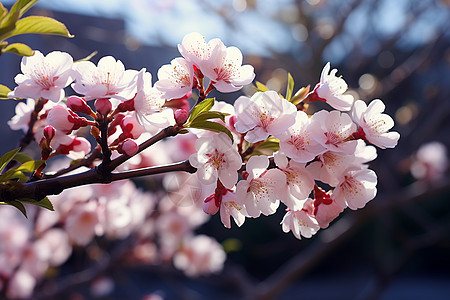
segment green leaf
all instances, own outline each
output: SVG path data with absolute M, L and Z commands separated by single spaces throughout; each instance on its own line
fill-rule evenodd
M 9 37 L 14 36 L 22 34 L 45 34 L 58 35 L 71 38 L 72 36 L 64 24 L 54 19 L 48 17 L 40 16 L 30 16 L 17 21 L 15 29 L 10 33 L 6 36 Z
M 290 100 L 292 96 L 294 85 L 294 81 L 292 76 L 289 72 L 288 75 L 288 82 L 286 92 L 286 100 L 290 101 Z
M 0 201 L 0 205 L 10 205 L 15 207 L 20 210 L 23 215 L 27 218 L 27 215 L 26 210 L 23 204 L 20 202 L 16 200 L 11 201 L 5 202 Z
M 46 197 L 41 200 L 29 199 L 19 199 L 18 201 L 31 204 L 45 208 L 51 211 L 54 211 L 54 209 L 53 205 L 50 200 Z
M 98 51 L 94 51 L 86 57 L 80 59 L 76 61 L 74 61 L 74 63 L 84 61 L 90 61 L 94 56 L 98 54 Z
M 265 85 L 258 81 L 256 81 L 256 86 L 252 87 L 257 91 L 264 92 L 269 91 L 269 88 Z
M 225 117 L 230 114 L 214 111 L 204 111 L 200 113 L 199 113 L 192 122 L 194 122 L 205 121 L 205 120 L 218 118 L 222 120 L 223 121 L 225 121 Z
M 259 150 L 268 149 L 275 151 L 278 151 L 280 147 L 279 146 L 279 140 L 275 138 L 271 137 L 269 138 L 260 144 L 255 147 L 255 150 Z
M 15 160 L 20 163 L 23 164 L 29 161 L 31 161 L 34 159 L 31 156 L 23 152 L 19 152 L 14 156 L 14 160 Z
M 1 20 L 7 15 L 8 11 L 2 4 L 0 1 L 0 22 L 1 24 Z
M 28 46 L 22 43 L 14 43 L 9 45 L 3 49 L 2 50 L 3 54 L 5 52 L 11 52 L 21 56 L 32 56 L 34 53 L 34 51 Z
M 20 0 L 15 3 L 15 5 L 19 6 L 16 8 L 20 11 L 19 15 L 20 17 L 34 5 L 40 0 Z
M 1 85 L 0 83 L 0 99 L 7 99 L 11 98 L 7 96 L 10 91 L 11 93 L 11 90 L 7 87 L 5 85 Z
M 190 114 L 189 121 L 190 122 L 195 119 L 196 116 L 202 112 L 210 110 L 214 104 L 215 98 L 207 98 L 193 107 Z
M 202 129 L 218 132 L 223 132 L 227 134 L 233 142 L 233 137 L 229 129 L 228 129 L 223 125 L 219 123 L 210 121 L 200 121 L 198 122 L 192 122 L 189 127 L 193 128 Z
M 1 157 L 0 158 L 0 173 L 3 172 L 3 171 L 8 164 L 20 150 L 20 148 L 18 148 L 13 150 L 12 150 L 8 152 Z
M 0 175 L 0 182 L 3 182 L 12 179 L 19 179 L 20 182 L 26 182 L 29 178 L 22 173 L 30 173 L 34 171 L 41 166 L 44 162 L 45 161 L 39 160 L 37 161 L 30 161 L 26 162 L 19 166 L 15 168 L 13 168 L 4 173 L 5 174 Z

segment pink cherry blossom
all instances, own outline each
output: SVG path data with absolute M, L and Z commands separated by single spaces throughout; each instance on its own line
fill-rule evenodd
M 87 245 L 95 236 L 95 226 L 98 224 L 99 218 L 97 211 L 98 205 L 95 201 L 89 201 L 89 202 L 77 204 L 68 216 L 65 223 L 65 227 L 64 227 L 70 238 L 75 244 L 83 246 Z
M 397 132 L 388 132 L 394 125 L 393 119 L 388 115 L 383 113 L 385 109 L 384 103 L 380 99 L 375 99 L 367 106 L 365 102 L 361 100 L 356 101 L 352 112 L 352 116 L 355 121 L 360 127 L 363 130 L 365 139 L 376 146 L 382 149 L 389 148 L 393 148 L 396 146 L 401 134 Z
M 163 93 L 152 87 L 151 80 L 151 74 L 142 69 L 137 76 L 137 93 L 134 99 L 134 107 L 136 111 L 136 117 L 140 124 L 148 131 L 156 133 L 161 129 L 175 123 L 173 113 L 170 108 L 164 108 L 165 100 L 163 97 Z
M 185 95 L 191 91 L 194 85 L 194 70 L 192 64 L 183 58 L 176 58 L 172 60 L 170 65 L 163 65 L 158 71 L 158 80 L 154 85 L 156 89 L 162 92 L 162 97 L 169 100 L 183 97 Z
M 22 102 L 20 102 L 16 105 L 15 110 L 15 114 L 7 123 L 12 130 L 22 130 L 23 132 L 27 132 L 28 130 L 29 124 L 31 117 L 31 113 L 33 112 L 35 105 L 35 100 L 34 100 L 30 98 L 28 99 L 27 99 L 26 103 Z
M 431 181 L 438 180 L 444 178 L 446 172 L 449 165 L 446 146 L 442 143 L 437 141 L 433 141 L 422 145 L 419 148 L 413 159 L 413 162 L 411 166 L 411 172 L 413 176 L 417 179 L 423 179 Z
M 325 147 L 319 144 L 316 140 L 312 138 L 312 134 L 310 128 L 311 124 L 311 120 L 305 112 L 301 111 L 297 111 L 296 116 L 295 123 L 286 130 L 277 136 L 280 141 L 280 150 L 286 154 L 289 157 L 298 162 L 305 163 L 311 161 L 319 154 L 323 153 L 326 149 Z
M 292 232 L 296 238 L 301 239 L 301 237 L 309 238 L 315 235 L 320 228 L 316 219 L 304 210 L 293 211 L 289 210 L 285 215 L 281 223 L 283 232 L 288 233 L 286 232 L 292 231 Z
M 91 151 L 91 145 L 88 140 L 82 137 L 75 136 L 62 134 L 57 132 L 54 138 L 52 139 L 51 144 L 52 148 L 61 154 L 66 154 L 69 158 L 74 159 L 78 159 L 82 158 L 86 155 Z
M 247 141 L 252 143 L 264 140 L 271 135 L 277 136 L 295 123 L 295 119 L 297 112 L 295 105 L 280 97 L 276 91 L 268 91 L 266 92 L 257 92 L 250 98 L 242 96 L 237 99 L 234 104 L 236 112 L 237 121 L 235 125 L 236 130 L 241 133 L 246 133 L 245 138 Z
M 47 117 L 47 123 L 54 128 L 66 134 L 68 134 L 75 130 L 79 129 L 81 127 L 89 125 L 86 118 L 80 117 L 75 113 L 71 110 L 59 105 L 58 105 L 49 110 Z
M 135 91 L 135 78 L 138 72 L 134 70 L 126 70 L 122 62 L 110 56 L 107 56 L 100 59 L 97 66 L 93 63 L 89 61 L 82 61 L 74 64 L 75 76 L 75 83 L 71 86 L 76 92 L 83 95 L 86 100 L 101 98 L 115 98 L 121 100 L 127 100 L 133 98 Z
M 125 140 L 118 145 L 118 152 L 129 156 L 133 156 L 134 155 L 138 152 L 139 148 L 138 144 L 133 140 L 128 138 L 128 139 Z
M 337 69 L 333 69 L 330 73 L 330 63 L 328 62 L 324 67 L 321 74 L 320 81 L 316 86 L 313 92 L 313 95 L 316 94 L 318 98 L 317 100 L 321 100 L 327 103 L 334 108 L 341 111 L 348 111 L 351 109 L 354 99 L 352 95 L 344 95 L 348 87 L 344 79 L 336 76 Z
M 127 137 L 130 138 L 135 139 L 139 138 L 140 135 L 145 132 L 145 130 L 139 123 L 137 119 L 133 116 L 128 115 L 130 116 L 126 116 L 121 120 L 120 125 L 121 128 L 123 133 L 122 132 L 123 137 Z
M 255 76 L 254 69 L 251 65 L 242 65 L 243 56 L 240 50 L 235 47 L 226 47 L 220 42 L 212 52 L 210 57 L 207 61 L 203 61 L 200 67 L 204 75 L 211 79 L 214 86 L 217 90 L 223 93 L 233 92 L 241 89 L 245 85 L 250 84 L 253 80 Z
M 197 139 L 196 146 L 197 153 L 191 155 L 189 159 L 192 166 L 196 167 L 199 180 L 204 184 L 210 184 L 216 182 L 218 178 L 224 186 L 231 189 L 236 184 L 238 177 L 237 170 L 241 168 L 242 164 L 242 160 L 236 149 L 234 148 L 230 139 L 225 133 L 218 133 L 210 137 L 204 137 Z
M 200 68 L 204 62 L 209 60 L 213 51 L 218 50 L 218 47 L 224 47 L 222 42 L 218 39 L 212 39 L 207 43 L 204 36 L 197 32 L 193 32 L 188 34 L 183 38 L 182 43 L 178 45 L 178 49 L 181 55 L 188 61 Z
M 30 298 L 32 294 L 37 282 L 35 278 L 29 273 L 25 270 L 19 269 L 15 273 L 10 280 L 7 288 L 6 295 L 9 299 L 17 299 L 17 298 L 21 299 Z
M 348 115 L 344 113 L 340 113 L 339 111 L 332 111 L 330 112 L 322 110 L 312 115 L 310 128 L 313 138 L 320 144 L 328 150 L 336 152 L 341 152 L 347 154 L 353 154 L 357 145 L 356 140 L 351 140 L 353 134 L 356 130 L 356 126 Z
M 22 74 L 18 74 L 15 78 L 15 82 L 19 85 L 14 90 L 8 94 L 8 97 L 21 98 L 30 98 L 37 99 L 41 98 L 50 100 L 54 102 L 58 102 L 65 97 L 64 88 L 72 82 L 73 72 L 72 68 L 73 64 L 73 59 L 69 54 L 57 51 L 52 52 L 45 56 L 40 52 L 36 50 L 33 56 L 22 58 L 21 67 Z
M 304 203 L 313 189 L 314 185 L 314 179 L 305 167 L 306 164 L 296 162 L 292 160 L 288 160 L 285 154 L 281 152 L 277 152 L 274 156 L 275 162 L 278 168 L 286 174 L 286 186 L 282 189 L 284 192 L 280 200 L 291 210 L 301 210 Z
M 350 169 L 342 175 L 340 182 L 334 190 L 333 193 L 333 197 L 338 205 L 344 208 L 348 206 L 350 209 L 355 210 L 364 207 L 366 203 L 373 199 L 377 192 L 376 186 L 377 184 L 377 177 L 374 171 L 367 169 L 358 170 Z
M 314 200 L 311 199 L 305 203 L 304 209 L 306 209 L 309 213 L 313 215 L 322 229 L 327 228 L 332 221 L 339 216 L 339 214 L 345 209 L 338 205 L 332 197 L 332 191 L 325 192 L 325 191 L 316 185 L 314 188 Z
M 186 237 L 183 241 L 181 249 L 173 258 L 174 266 L 178 269 L 183 270 L 187 275 L 192 277 L 219 272 L 223 267 L 226 257 L 226 255 L 223 249 L 219 243 L 213 239 L 205 235 L 200 235 L 193 237 Z
M 240 227 L 244 223 L 247 213 L 245 208 L 243 204 L 239 201 L 235 192 L 228 190 L 223 196 L 222 194 L 222 199 L 220 209 L 220 216 L 222 222 L 226 228 L 231 228 L 231 224 L 230 217 L 234 217 L 233 218 L 236 224 Z
M 286 184 L 286 175 L 278 169 L 273 169 L 267 170 L 269 163 L 268 156 L 260 155 L 262 156 L 251 156 L 246 165 L 246 170 L 248 173 L 248 177 L 244 180 L 239 181 L 236 188 L 236 193 L 238 201 L 244 204 L 248 215 L 255 218 L 260 216 L 261 213 L 267 216 L 274 213 L 279 206 L 279 199 L 283 189 Z

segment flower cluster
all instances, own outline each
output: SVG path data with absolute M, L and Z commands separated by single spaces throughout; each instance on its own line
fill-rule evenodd
M 325 228 L 347 207 L 354 210 L 362 208 L 376 196 L 377 175 L 367 166 L 377 155 L 375 146 L 382 149 L 395 147 L 400 134 L 390 131 L 394 124 L 392 118 L 384 113 L 385 105 L 378 98 L 367 104 L 346 93 L 347 83 L 326 63 L 315 89 L 302 97 L 290 90 L 285 97 L 260 86 L 252 96 L 240 96 L 233 105 L 207 97 L 214 90 L 223 93 L 234 92 L 253 81 L 255 74 L 252 65 L 242 65 L 243 58 L 239 48 L 225 46 L 220 39 L 207 40 L 197 32 L 186 35 L 178 48 L 181 55 L 159 69 L 157 81 L 152 85 L 152 75 L 145 70 L 127 70 L 121 61 L 109 56 L 101 58 L 96 65 L 89 61 L 74 62 L 68 53 L 53 52 L 45 56 L 39 52 L 22 61 L 22 74 L 16 76 L 17 87 L 8 96 L 29 99 L 16 105 L 16 114 L 8 123 L 12 129 L 33 135 L 41 150 L 41 159 L 46 162 L 59 154 L 78 160 L 69 167 L 50 172 L 45 163 L 34 172 L 35 179 L 57 178 L 73 170 L 92 178 L 82 167 L 95 168 L 105 182 L 168 171 L 189 171 L 197 174 L 173 173 L 162 177 L 167 195 L 159 199 L 158 214 L 152 214 L 156 201 L 153 196 L 140 192 L 129 182 L 119 182 L 109 186 L 93 185 L 66 191 L 53 199 L 57 212 L 36 212 L 37 232 L 27 231 L 22 240 L 11 240 L 10 246 L 20 245 L 13 249 L 0 248 L 0 261 L 7 260 L 11 253 L 22 253 L 53 231 L 64 240 L 56 246 L 64 247 L 57 263 L 39 257 L 39 270 L 31 270 L 25 261 L 10 260 L 0 272 L 7 277 L 21 276 L 20 282 L 28 283 L 27 287 L 13 288 L 16 281 L 10 280 L 6 291 L 15 297 L 19 290 L 30 291 L 49 265 L 62 263 L 70 253 L 70 244 L 87 245 L 97 236 L 119 239 L 132 235 L 138 237 L 134 258 L 148 262 L 173 262 L 174 266 L 192 276 L 219 271 L 225 260 L 224 252 L 217 242 L 206 236 L 195 236 L 193 230 L 206 221 L 208 215 L 219 213 L 224 227 L 231 228 L 231 218 L 240 227 L 246 219 L 274 214 L 282 203 L 287 209 L 281 224 L 284 232 L 292 231 L 297 238 L 313 236 L 320 228 Z M 333 109 L 307 113 L 307 104 L 318 101 L 327 102 Z M 94 148 L 83 135 L 89 132 L 97 143 Z M 65 98 L 68 85 L 77 93 Z M 28 237 L 38 234 L 31 244 Z

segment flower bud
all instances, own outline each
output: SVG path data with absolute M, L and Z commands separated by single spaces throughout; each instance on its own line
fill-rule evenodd
M 50 142 L 55 135 L 56 131 L 52 126 L 46 126 L 44 129 L 44 135 L 46 139 L 48 142 L 49 144 Z
M 118 152 L 122 154 L 127 154 L 125 155 L 132 156 L 134 155 L 138 152 L 139 148 L 139 147 L 135 141 L 128 138 L 129 139 L 127 139 L 119 144 L 117 148 Z
M 216 203 L 215 194 L 212 194 L 205 199 L 203 205 L 203 211 L 208 214 L 213 215 L 214 215 L 219 211 L 219 207 Z
M 183 109 L 177 109 L 174 113 L 174 117 L 177 124 L 180 125 L 184 124 L 187 120 L 189 116 L 189 112 Z
M 128 138 L 136 139 L 145 131 L 143 127 L 139 124 L 136 118 L 131 116 L 126 116 L 121 120 L 120 125 L 123 132 L 123 137 Z
M 88 115 L 92 115 L 94 114 L 91 108 L 89 107 L 84 99 L 80 97 L 74 96 L 72 96 L 68 98 L 66 103 L 67 107 L 76 112 L 79 112 Z
M 97 99 L 94 104 L 95 107 L 97 112 L 104 116 L 106 116 L 112 109 L 112 105 L 109 99 L 105 98 L 100 98 L 102 99 Z

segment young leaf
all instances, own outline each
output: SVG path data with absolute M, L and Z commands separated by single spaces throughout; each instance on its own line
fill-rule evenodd
M 45 208 L 51 211 L 54 211 L 54 209 L 53 205 L 50 200 L 46 197 L 41 200 L 38 201 L 33 199 L 19 199 L 18 201 L 31 204 Z
M 196 116 L 202 112 L 210 110 L 214 104 L 215 98 L 207 98 L 198 104 L 194 107 L 192 109 L 190 114 L 189 121 L 190 122 L 195 119 Z
M 292 76 L 289 72 L 288 74 L 288 80 L 286 92 L 286 100 L 290 101 L 292 96 L 294 85 L 294 81 Z
M 22 43 L 15 43 L 8 45 L 6 48 L 2 49 L 2 52 L 11 52 L 21 56 L 32 56 L 34 53 L 34 51 L 28 46 Z
M 17 9 L 20 11 L 19 16 L 20 17 L 34 5 L 40 0 L 18 0 L 15 5 L 18 5 Z
M 5 202 L 0 201 L 0 205 L 10 205 L 15 207 L 20 210 L 23 215 L 27 218 L 27 215 L 26 210 L 23 204 L 20 202 L 16 200 L 11 201 Z
M 14 168 L 11 169 L 4 173 L 4 174 L 0 175 L 0 182 L 3 182 L 12 179 L 19 179 L 20 182 L 26 182 L 28 178 L 22 173 L 29 173 L 34 171 L 44 163 L 44 161 L 40 160 L 36 161 L 30 161 L 26 162 L 18 167 Z
M 265 85 L 258 81 L 256 81 L 256 86 L 253 87 L 256 91 L 265 92 L 269 90 Z
M 210 121 L 200 121 L 198 122 L 192 122 L 189 127 L 193 128 L 202 129 L 218 132 L 223 132 L 227 134 L 233 142 L 233 137 L 229 129 L 228 129 L 223 125 L 219 123 Z
M 84 61 L 90 61 L 94 56 L 98 54 L 98 51 L 93 51 L 92 53 L 85 57 L 78 60 L 74 61 L 74 63 Z
M 3 85 L 0 84 L 0 99 L 9 99 L 9 97 L 7 96 L 10 91 L 11 93 L 11 90 L 7 87 Z
M 218 118 L 222 120 L 223 121 L 225 121 L 225 117 L 230 114 L 214 111 L 204 111 L 200 113 L 199 113 L 192 122 L 196 122 L 205 121 L 205 120 Z
M 8 152 L 1 157 L 0 158 L 0 173 L 3 172 L 4 169 L 8 164 L 20 150 L 20 148 L 18 148 L 13 150 L 12 150 Z
M 8 12 L 8 10 L 3 6 L 1 2 L 0 3 L 0 23 L 1 21 L 4 17 L 5 17 Z
M 310 85 L 306 86 L 308 87 L 303 87 L 299 90 L 296 93 L 291 99 L 290 101 L 295 105 L 296 105 L 302 101 L 307 95 L 310 91 Z
M 7 37 L 16 36 L 16 35 L 33 33 L 34 34 L 45 34 L 58 35 L 71 38 L 72 36 L 64 24 L 54 19 L 48 17 L 40 16 L 30 16 L 24 18 L 17 21 L 15 29 L 10 33 L 9 33 Z

